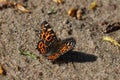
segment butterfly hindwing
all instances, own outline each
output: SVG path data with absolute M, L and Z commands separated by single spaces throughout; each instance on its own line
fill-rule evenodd
M 38 43 L 37 48 L 40 52 L 41 54 L 45 55 L 47 51 L 47 45 L 43 43 L 45 42 L 42 40 L 41 39 Z
M 68 38 L 64 40 L 63 40 L 59 46 L 56 51 L 49 56 L 48 55 L 48 59 L 53 60 L 57 59 L 58 57 L 66 53 L 71 50 L 75 47 L 76 41 L 75 42 L 74 38 Z

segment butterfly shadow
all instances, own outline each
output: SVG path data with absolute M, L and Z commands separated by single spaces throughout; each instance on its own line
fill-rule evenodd
M 73 62 L 81 63 L 88 62 L 93 62 L 97 60 L 97 56 L 91 54 L 87 54 L 82 52 L 72 51 L 69 52 L 61 56 L 52 63 L 56 64 L 59 64 Z

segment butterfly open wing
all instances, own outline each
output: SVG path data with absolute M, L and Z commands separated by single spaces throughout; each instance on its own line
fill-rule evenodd
M 38 43 L 37 48 L 40 52 L 41 54 L 46 55 L 46 53 L 48 53 L 52 44 L 56 41 L 57 41 L 57 39 L 56 35 L 53 30 L 52 30 L 50 25 L 45 21 L 43 21 L 40 27 L 40 32 L 41 30 L 40 37 L 40 41 Z
M 40 37 L 40 41 L 38 43 L 37 47 L 41 54 L 42 54 L 48 58 L 48 59 L 53 60 L 57 59 L 58 57 L 64 54 L 73 49 L 76 43 L 74 38 L 68 38 L 64 40 L 62 40 L 62 41 L 57 39 L 55 32 L 51 29 L 50 25 L 45 21 L 41 24 L 40 29 L 41 27 L 40 31 L 41 29 Z
M 75 47 L 76 42 L 74 38 L 70 38 L 63 40 L 59 46 L 58 47 L 56 51 L 50 55 L 49 54 L 48 59 L 53 60 L 57 59 L 58 57 L 66 53 L 71 50 Z

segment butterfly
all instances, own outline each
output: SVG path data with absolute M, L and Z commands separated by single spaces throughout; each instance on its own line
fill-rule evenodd
M 58 39 L 55 33 L 52 29 L 50 25 L 49 25 L 47 21 L 43 21 L 41 25 L 40 26 L 40 40 L 37 45 L 37 48 L 40 53 L 41 54 L 49 59 L 49 60 L 53 60 L 53 61 L 60 57 L 62 55 L 66 53 L 74 48 L 76 43 L 75 39 L 71 37 L 72 38 L 63 39 L 65 40 Z

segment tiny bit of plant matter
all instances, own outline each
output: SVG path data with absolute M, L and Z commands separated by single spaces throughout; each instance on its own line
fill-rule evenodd
M 116 23 L 108 24 L 105 30 L 104 31 L 105 33 L 109 33 L 120 29 L 120 22 L 114 22 Z
M 20 51 L 21 54 L 27 56 L 29 56 L 33 59 L 37 59 L 37 56 L 28 51 Z
M 48 15 L 54 14 L 58 12 L 54 9 L 54 8 L 53 6 L 48 12 Z
M 0 74 L 3 74 L 3 70 L 1 64 L 0 67 Z
M 52 0 L 56 3 L 59 4 L 64 2 L 64 0 Z
M 0 8 L 5 7 L 9 4 L 6 0 L 0 0 Z
M 78 10 L 76 15 L 77 19 L 79 19 L 80 20 L 82 16 L 82 10 Z
M 114 39 L 110 37 L 106 36 L 102 38 L 104 39 L 103 40 L 110 42 L 115 45 L 119 46 L 120 48 L 120 44 Z
M 94 1 L 90 4 L 89 8 L 90 10 L 94 10 L 97 6 L 97 5 L 96 1 Z
M 82 9 L 78 10 L 77 8 L 70 8 L 68 11 L 68 15 L 72 17 L 75 17 L 80 20 L 83 14 L 83 13 Z
M 22 6 L 24 5 L 20 4 L 16 4 L 15 8 L 16 6 L 16 10 L 17 9 L 23 12 L 27 13 L 31 12 L 29 10 Z
M 22 4 L 14 2 L 14 1 L 1 0 L 0 1 L 0 8 L 2 9 L 7 7 L 11 7 L 16 8 L 16 9 L 26 13 L 31 12 L 29 10 L 25 8 Z
M 72 17 L 75 17 L 76 15 L 76 13 L 78 9 L 73 7 L 74 8 L 70 8 L 68 11 L 68 15 Z

